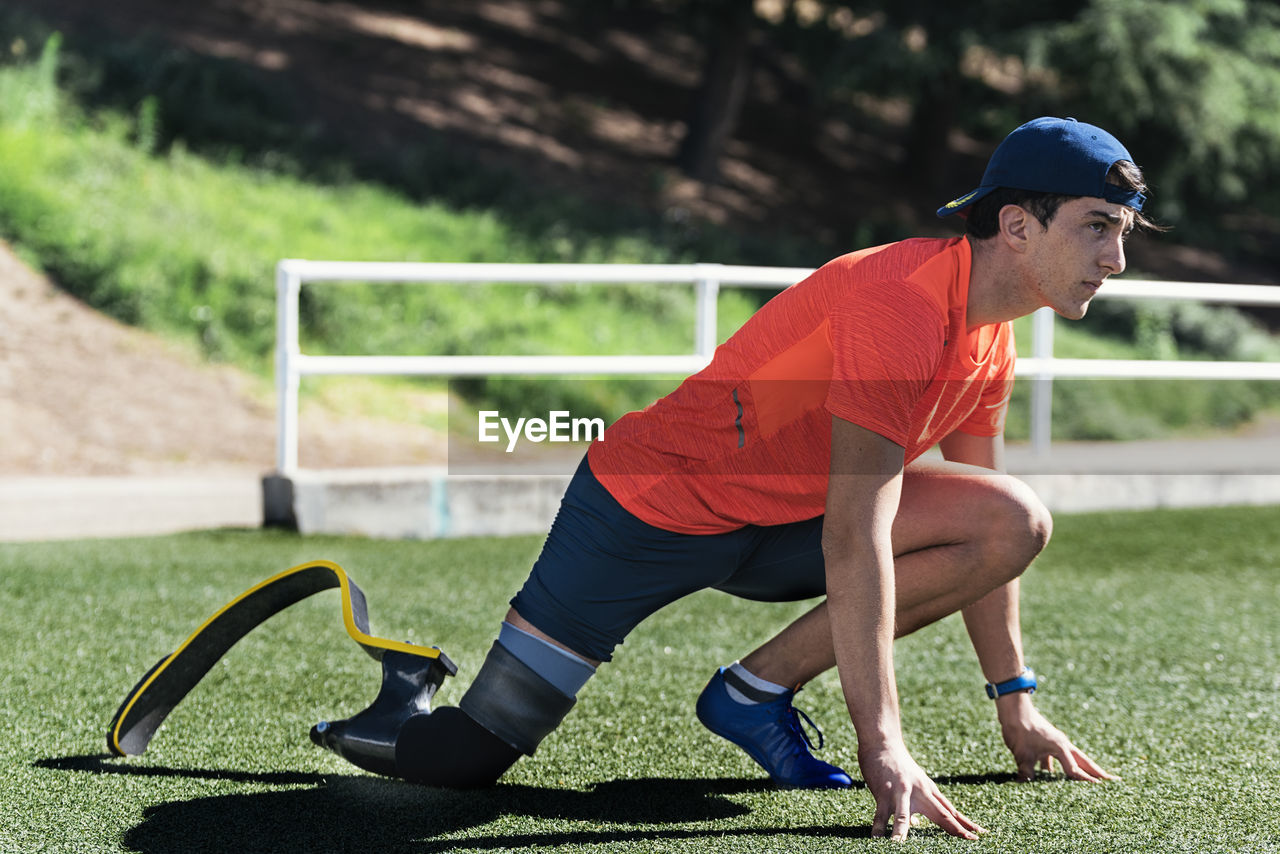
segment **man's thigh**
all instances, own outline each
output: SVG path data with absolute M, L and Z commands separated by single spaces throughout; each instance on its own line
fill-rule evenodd
M 1034 492 L 1022 482 L 1012 476 L 976 466 L 944 461 L 918 462 L 908 466 L 904 473 L 900 505 L 892 528 L 893 552 L 898 556 L 936 546 L 970 542 L 979 534 L 1004 525 L 1018 525 L 1047 514 Z
M 717 584 L 713 588 L 741 598 L 770 602 L 794 601 L 825 595 L 825 564 L 821 545 L 823 517 L 776 526 L 748 526 L 739 533 L 744 545 L 740 560 L 732 576 Z
M 568 494 L 532 574 L 512 604 L 523 617 L 547 635 L 596 660 L 610 660 L 612 649 L 644 618 L 677 599 L 708 586 L 742 598 L 764 601 L 792 601 L 825 595 L 825 566 L 821 548 L 823 517 L 779 526 L 753 526 L 724 534 L 703 536 L 677 534 L 650 527 L 623 510 L 583 466 Z M 930 462 L 906 468 L 899 511 L 892 532 L 895 556 L 933 547 L 972 542 L 977 531 L 986 531 L 1019 513 L 1034 495 L 1016 479 L 969 465 Z
M 624 510 L 591 473 L 585 461 L 569 486 L 542 551 L 525 583 L 511 603 L 516 612 L 538 630 L 572 650 L 596 661 L 610 661 L 613 650 L 637 624 L 671 602 L 729 578 L 738 566 L 742 549 L 738 532 L 707 535 L 678 534 L 650 526 Z
M 941 461 L 912 464 L 906 468 L 899 510 L 892 531 L 894 554 L 900 556 L 940 546 L 972 545 L 987 532 L 1010 524 L 1034 511 L 1035 497 L 1025 485 L 1009 476 L 978 467 Z M 742 598 L 763 601 L 792 601 L 825 595 L 825 562 L 821 547 L 823 516 L 810 520 L 778 526 L 750 528 L 741 533 L 750 540 L 737 571 L 714 588 Z

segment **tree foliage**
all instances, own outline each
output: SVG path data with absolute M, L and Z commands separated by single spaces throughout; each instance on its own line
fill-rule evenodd
M 755 55 L 782 54 L 802 70 L 807 107 L 821 116 L 842 115 L 866 119 L 865 103 L 898 104 L 901 121 L 882 130 L 900 144 L 902 174 L 923 188 L 946 192 L 955 131 L 991 146 L 1020 121 L 1042 114 L 1071 115 L 1107 127 L 1123 139 L 1148 173 L 1162 221 L 1202 227 L 1233 211 L 1262 211 L 1274 230 L 1280 213 L 1280 4 L 1265 0 L 1055 0 L 1021 4 L 990 0 L 956 3 L 952 0 L 863 0 L 853 3 L 824 0 L 755 0 Z M 686 0 L 646 0 L 681 20 L 713 47 L 706 10 L 730 5 Z M 645 0 L 614 0 L 625 5 L 644 4 Z
M 1046 64 L 1055 70 L 1056 90 L 1045 94 L 1062 109 L 1095 115 L 1124 138 L 1134 140 L 1131 148 L 1140 153 L 1159 196 L 1163 217 L 1196 220 L 1198 209 L 1250 204 L 1277 207 L 1276 181 L 1280 176 L 1280 5 L 1242 0 L 1093 0 L 1075 19 L 1043 32 Z

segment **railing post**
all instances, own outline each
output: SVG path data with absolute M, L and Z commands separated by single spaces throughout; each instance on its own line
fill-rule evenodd
M 281 261 L 277 267 L 276 285 L 277 311 L 276 372 L 277 404 L 277 473 L 289 477 L 296 472 L 298 465 L 299 379 L 294 360 L 300 353 L 299 336 L 299 311 L 301 280 L 297 274 L 290 271 L 288 261 Z
M 1044 456 L 1049 453 L 1051 442 L 1052 394 L 1053 373 L 1043 373 L 1032 380 L 1030 429 L 1032 450 L 1036 456 Z M 1042 365 L 1049 366 L 1053 357 L 1054 345 L 1054 310 L 1043 306 L 1032 315 L 1032 356 L 1041 361 Z M 1051 371 L 1051 366 L 1045 369 Z
M 696 276 L 696 320 L 694 350 L 696 354 L 705 357 L 709 362 L 717 345 L 717 314 L 718 294 L 721 264 L 695 264 Z

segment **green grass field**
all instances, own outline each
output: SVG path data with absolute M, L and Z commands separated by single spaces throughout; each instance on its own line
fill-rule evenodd
M 882 850 L 889 842 L 867 839 L 873 803 L 867 794 L 775 791 L 744 755 L 700 729 L 692 714 L 694 698 L 715 666 L 743 654 L 806 606 L 751 604 L 709 591 L 678 603 L 640 627 L 585 691 L 567 723 L 491 790 L 466 793 L 426 789 L 366 775 L 309 743 L 306 730 L 318 719 L 347 716 L 368 704 L 378 687 L 378 670 L 341 629 L 337 593 L 325 592 L 272 619 L 240 643 L 171 716 L 144 756 L 122 761 L 105 756 L 104 730 L 119 701 L 144 671 L 230 598 L 267 576 L 312 558 L 343 564 L 367 593 L 375 633 L 443 647 L 461 666 L 440 696 L 456 702 L 486 651 L 504 607 L 540 546 L 539 538 L 393 542 L 233 531 L 147 539 L 0 546 L 1 700 L 5 738 L 0 751 L 0 848 L 4 851 L 319 851 L 406 852 L 557 850 L 616 852 Z M 1280 754 L 1280 516 L 1274 507 L 1071 516 L 1059 519 L 1053 543 L 1025 578 L 1024 619 L 1029 660 L 1043 676 L 1039 707 L 1123 782 L 1096 786 L 1048 779 L 1017 785 L 960 622 L 955 617 L 899 642 L 898 668 L 909 746 L 957 806 L 993 831 L 977 844 L 951 840 L 930 826 L 913 832 L 908 851 L 1199 852 L 1280 850 Z M 854 768 L 856 747 L 833 673 L 810 685 L 798 701 L 826 730 L 826 759 Z

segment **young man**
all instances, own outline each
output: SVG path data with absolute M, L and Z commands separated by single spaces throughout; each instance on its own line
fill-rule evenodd
M 1024 663 L 1019 629 L 1018 578 L 1051 536 L 1050 515 L 1028 487 L 1002 473 L 1002 429 L 1013 376 L 1012 320 L 1047 305 L 1068 319 L 1081 317 L 1105 279 L 1124 270 L 1124 236 L 1144 224 L 1142 176 L 1122 144 L 1102 129 L 1070 119 L 1041 118 L 1016 129 L 996 150 L 978 189 L 941 208 L 938 215 L 967 214 L 964 238 L 910 240 L 842 256 L 772 300 L 718 350 L 708 367 L 644 410 L 623 416 L 591 450 L 572 481 L 540 557 L 512 605 L 497 641 L 459 706 L 409 717 L 396 739 L 396 774 L 438 786 L 490 784 L 558 725 L 591 675 L 638 622 L 679 597 L 709 587 L 754 600 L 783 601 L 826 596 L 820 604 L 754 652 L 715 674 L 697 702 L 697 716 L 711 731 L 742 747 L 782 786 L 839 788 L 851 786 L 849 774 L 812 756 L 791 701 L 797 687 L 836 665 L 857 737 L 860 772 L 876 802 L 872 833 L 905 838 L 912 814 L 921 813 L 952 834 L 972 839 L 982 829 L 952 806 L 909 755 L 900 725 L 892 651 L 894 638 L 961 611 L 1021 778 L 1058 760 L 1069 779 L 1113 779 L 1032 706 L 1035 677 Z M 939 444 L 946 462 L 921 462 L 919 455 Z

